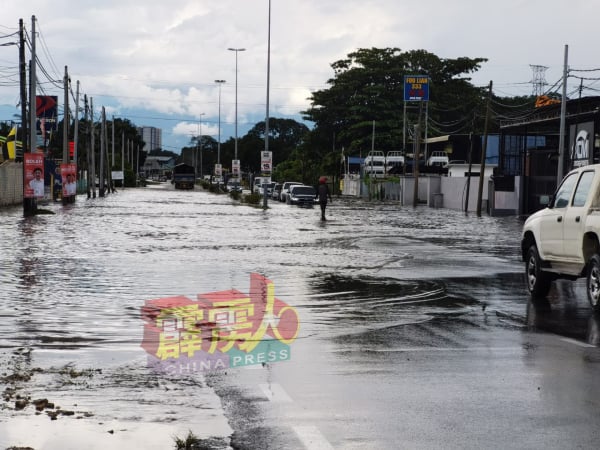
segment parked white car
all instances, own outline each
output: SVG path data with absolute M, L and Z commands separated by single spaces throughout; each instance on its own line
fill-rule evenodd
M 600 213 L 600 164 L 581 167 L 570 172 L 565 176 L 555 194 L 550 200 L 547 207 L 531 215 L 524 223 L 521 244 L 521 254 L 524 262 L 528 290 L 533 297 L 542 298 L 546 296 L 550 289 L 552 281 L 558 279 L 575 280 L 582 277 L 587 277 L 587 295 L 591 305 L 596 311 L 600 311 Z

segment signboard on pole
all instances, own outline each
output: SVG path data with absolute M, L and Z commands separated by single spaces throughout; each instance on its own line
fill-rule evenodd
M 219 177 L 222 176 L 222 165 L 220 164 L 215 164 L 215 170 L 214 168 L 215 176 Z
M 232 175 L 235 177 L 239 177 L 240 175 L 240 169 L 241 163 L 240 165 L 240 160 L 232 160 Z
M 429 77 L 426 75 L 404 75 L 404 101 L 429 101 Z
M 36 131 L 45 132 L 58 131 L 58 110 L 57 106 L 58 100 L 58 96 L 36 96 Z
M 25 173 L 24 188 L 24 198 L 37 198 L 44 197 L 44 158 L 43 154 L 35 153 L 25 153 L 24 158 L 24 169 Z
M 262 151 L 261 154 L 261 172 L 264 174 L 270 174 L 272 170 L 272 152 L 270 151 Z
M 591 164 L 593 163 L 593 151 L 594 145 L 593 141 L 594 133 L 594 122 L 585 122 L 583 123 L 574 124 L 570 126 L 569 140 L 570 142 L 570 150 L 571 168 L 575 168 Z

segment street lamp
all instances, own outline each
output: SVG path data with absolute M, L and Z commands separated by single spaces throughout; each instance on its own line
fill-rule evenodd
M 202 168 L 202 144 L 201 139 L 202 141 L 201 126 L 201 117 L 206 113 L 202 113 L 198 115 L 200 116 L 200 117 L 198 121 L 198 132 L 196 149 L 200 152 L 200 175 L 201 179 L 203 177 Z M 198 156 L 197 153 L 194 159 L 194 167 L 196 173 Z
M 225 80 L 218 79 L 214 81 L 217 83 L 219 87 L 218 114 L 218 153 L 217 164 L 220 164 L 220 155 L 221 133 L 221 89 L 222 85 L 227 81 Z
M 238 52 L 245 51 L 245 48 L 228 48 L 229 51 L 235 51 L 235 158 L 233 159 L 237 160 L 238 148 Z
M 266 104 L 265 134 L 265 152 L 269 152 L 269 102 L 270 80 L 270 64 L 271 42 L 271 0 L 269 0 L 268 5 L 268 34 L 267 57 L 267 81 Z M 264 186 L 263 197 L 263 208 L 266 209 L 268 205 L 267 195 L 267 191 L 266 186 Z

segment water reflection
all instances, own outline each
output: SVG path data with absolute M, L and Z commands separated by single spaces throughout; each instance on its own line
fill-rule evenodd
M 231 199 L 198 191 L 182 192 L 167 188 L 130 189 L 98 199 L 79 198 L 72 205 L 49 204 L 54 214 L 23 219 L 21 209 L 0 209 L 0 252 L 2 259 L 0 309 L 0 358 L 4 368 L 15 364 L 12 352 L 23 346 L 30 356 L 21 367 L 40 368 L 22 388 L 44 397 L 52 385 L 52 394 L 74 403 L 80 403 L 103 420 L 152 420 L 162 412 L 156 405 L 170 405 L 174 397 L 169 381 L 160 379 L 161 389 L 148 394 L 148 380 L 158 383 L 147 368 L 146 352 L 140 347 L 145 327 L 139 311 L 147 300 L 181 295 L 193 298 L 199 293 L 224 291 L 246 285 L 251 273 L 261 273 L 275 282 L 278 298 L 297 309 L 302 325 L 298 339 L 316 335 L 323 338 L 425 322 L 434 317 L 465 314 L 478 307 L 475 294 L 458 296 L 448 290 L 449 279 L 467 286 L 471 281 L 489 277 L 503 281 L 502 274 L 515 272 L 520 224 L 511 218 L 468 218 L 463 213 L 341 199 L 330 206 L 326 223 L 320 222 L 320 210 L 308 210 L 272 202 L 268 211 L 232 203 Z M 78 385 L 56 378 L 65 366 L 92 369 L 93 377 Z M 195 418 L 199 409 L 196 395 L 186 401 L 185 410 L 173 412 L 184 424 L 183 413 Z M 14 412 L 8 407 L 0 418 L 0 448 L 3 434 L 14 422 L 2 427 L 2 419 Z M 499 283 L 490 291 L 494 296 L 507 285 Z M 189 381 L 201 391 L 202 380 Z M 381 345 L 389 345 L 390 339 L 381 338 Z
M 570 293 L 571 295 L 562 295 L 558 298 L 540 299 L 530 299 L 527 305 L 526 314 L 526 321 L 529 331 L 544 331 L 579 340 L 595 346 L 600 345 L 600 315 L 592 311 L 592 309 L 581 303 L 572 288 L 566 287 L 560 287 L 561 294 Z

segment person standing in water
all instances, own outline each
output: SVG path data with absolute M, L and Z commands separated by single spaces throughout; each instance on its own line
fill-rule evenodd
M 327 183 L 327 177 L 320 177 L 319 184 L 315 198 L 318 198 L 321 210 L 321 220 L 324 221 L 326 220 L 325 213 L 328 200 L 331 201 L 331 197 L 329 189 Z

